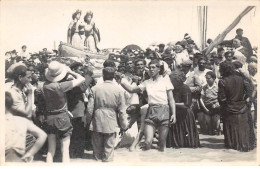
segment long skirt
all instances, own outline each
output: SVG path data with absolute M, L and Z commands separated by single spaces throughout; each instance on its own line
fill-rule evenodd
M 248 117 L 248 113 L 246 112 L 245 112 L 241 114 L 233 114 L 226 112 L 224 116 L 223 117 L 223 127 L 224 137 L 225 147 L 228 148 L 234 149 L 239 151 L 243 151 L 245 152 L 250 151 L 250 134 Z
M 96 53 L 97 51 L 95 40 L 93 36 L 94 35 L 92 35 L 88 36 L 85 40 L 85 45 L 89 51 L 90 50 L 92 52 Z
M 172 147 L 176 148 L 187 147 L 195 148 L 200 146 L 199 135 L 196 124 L 194 115 L 191 109 L 186 109 L 181 110 L 177 109 L 176 112 L 176 123 L 171 125 L 169 131 L 166 144 L 166 147 Z

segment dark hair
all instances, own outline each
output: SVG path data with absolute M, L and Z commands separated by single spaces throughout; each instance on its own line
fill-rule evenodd
M 160 70 L 159 74 L 162 75 L 164 71 L 164 66 L 160 64 L 160 60 L 156 59 L 152 59 L 154 60 L 150 60 L 152 61 L 148 64 L 149 68 L 151 64 L 155 64 L 156 66 L 156 67 L 160 68 Z
M 19 79 L 19 76 L 23 76 L 22 77 L 26 76 L 27 68 L 27 67 L 23 65 L 21 65 L 17 66 L 17 67 L 13 69 L 12 73 L 12 77 L 16 83 Z
M 199 58 L 203 57 L 203 54 L 199 53 L 195 53 L 194 56 L 194 58 Z
M 85 75 L 87 74 L 91 76 L 93 75 L 93 69 L 89 67 L 86 67 L 86 66 L 82 68 L 82 72 L 83 71 Z
M 174 71 L 170 74 L 169 78 L 170 77 L 171 82 L 176 81 L 177 81 L 178 84 L 183 84 L 186 80 L 186 74 L 185 76 L 184 72 L 180 71 Z
M 93 12 L 89 11 L 88 11 L 84 17 L 84 21 L 87 22 L 87 17 L 90 16 L 91 16 L 92 19 L 93 17 Z
M 104 82 L 106 80 L 113 80 L 113 79 L 115 75 L 115 69 L 112 67 L 106 67 L 102 70 Z
M 235 69 L 238 69 L 243 67 L 243 64 L 239 61 L 235 60 L 237 61 L 232 62 L 234 66 Z
M 223 62 L 221 62 L 219 67 L 219 71 L 220 71 L 222 76 L 225 77 L 230 76 L 228 75 L 232 75 L 236 72 L 235 71 L 233 63 L 225 61 Z
M 8 111 L 12 106 L 13 104 L 13 100 L 11 94 L 9 92 L 5 92 L 5 107 Z
M 236 33 L 240 32 L 238 31 L 243 31 L 243 29 L 239 28 L 236 30 Z
M 28 46 L 24 45 L 23 44 L 22 48 L 26 47 L 25 48 Z
M 202 57 L 201 56 L 198 60 L 198 63 L 202 60 L 206 61 L 206 58 Z
M 216 79 L 216 75 L 213 71 L 209 71 L 205 74 L 208 75 L 212 76 L 211 77 L 211 78 Z
M 115 67 L 116 66 L 114 62 L 114 61 L 108 59 L 104 61 L 106 62 L 103 63 L 103 66 L 104 68 L 109 67 Z
M 80 14 L 82 13 L 80 12 L 82 11 L 78 10 L 72 14 L 72 19 L 74 20 L 76 18 L 77 14 L 81 13 Z
M 210 43 L 214 41 L 212 39 L 208 39 L 207 42 L 207 43 L 211 44 Z
M 135 65 L 136 66 L 138 62 L 142 61 L 144 65 L 146 65 L 146 61 L 144 59 L 138 58 L 140 59 L 136 59 L 134 63 Z
M 233 53 L 230 51 L 228 51 L 223 54 L 225 55 L 223 56 L 228 57 L 228 56 L 230 53 L 232 57 Z
M 165 44 L 159 44 L 159 47 L 165 47 Z
M 79 62 L 75 62 L 73 63 L 69 66 L 71 69 L 72 70 L 78 69 L 78 67 L 83 66 L 83 64 Z
M 159 59 L 159 58 L 155 51 L 151 51 L 150 55 L 151 53 L 153 56 L 153 58 Z
M 221 47 L 217 49 L 217 53 L 222 52 L 220 51 L 224 51 L 224 48 Z

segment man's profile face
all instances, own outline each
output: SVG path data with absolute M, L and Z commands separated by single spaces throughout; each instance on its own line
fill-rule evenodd
M 21 83 L 24 85 L 25 85 L 31 82 L 32 78 L 32 71 L 26 71 L 26 75 L 25 76 L 20 78 Z

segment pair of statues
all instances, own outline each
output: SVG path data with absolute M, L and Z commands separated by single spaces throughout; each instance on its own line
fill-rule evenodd
M 73 19 L 69 25 L 67 39 L 67 43 L 71 44 L 73 46 L 81 49 L 85 49 L 94 53 L 95 53 L 99 52 L 99 48 L 98 45 L 100 41 L 100 34 L 99 30 L 96 26 L 94 21 L 92 20 L 93 18 L 93 13 L 92 11 L 88 11 L 84 17 L 84 23 L 80 22 L 81 12 L 82 14 L 81 10 L 78 10 L 72 14 L 72 19 Z

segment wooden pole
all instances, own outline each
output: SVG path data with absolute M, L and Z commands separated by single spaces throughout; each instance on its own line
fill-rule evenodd
M 205 55 L 209 54 L 214 48 L 216 46 L 222 42 L 226 36 L 240 21 L 244 16 L 254 8 L 256 7 L 254 6 L 248 6 L 245 10 L 241 12 L 237 18 L 220 34 L 217 36 L 213 42 L 213 43 L 210 44 L 205 53 Z

